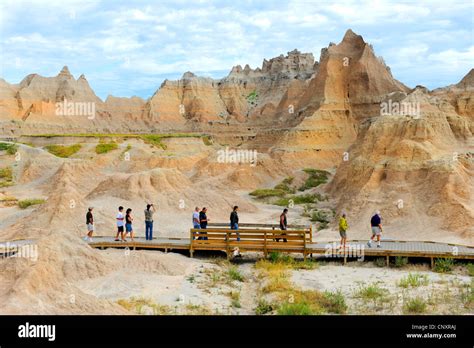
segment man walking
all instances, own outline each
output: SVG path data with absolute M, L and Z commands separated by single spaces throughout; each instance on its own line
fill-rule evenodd
M 368 243 L 368 247 L 372 247 L 372 242 L 376 237 L 377 241 L 377 247 L 380 248 L 381 246 L 381 239 L 382 227 L 381 222 L 380 211 L 376 211 L 375 215 L 371 217 L 371 225 L 372 235 Z
M 282 231 L 286 231 L 288 227 L 287 220 L 287 214 L 288 210 L 289 209 L 285 208 L 280 216 L 279 224 Z M 283 232 L 279 234 L 281 235 L 285 235 L 287 234 Z M 285 238 L 282 239 L 284 240 L 282 241 L 287 242 L 287 239 Z M 276 241 L 279 242 L 280 238 L 276 238 Z
M 124 240 L 124 224 L 125 226 L 123 211 L 123 206 L 119 206 L 117 216 L 116 215 L 117 233 L 115 238 L 115 242 L 116 241 Z M 121 239 L 119 239 L 119 234 L 121 237 Z
M 237 230 L 239 229 L 238 225 L 239 221 L 238 212 L 238 206 L 234 206 L 233 210 L 230 215 L 230 228 L 233 230 Z M 240 235 L 237 231 L 237 241 L 240 241 Z
M 202 229 L 206 229 L 207 227 L 208 221 L 210 221 L 207 217 L 207 208 L 205 207 L 204 206 L 199 214 L 200 228 Z M 199 234 L 204 237 L 199 236 L 201 237 L 197 238 L 203 240 L 208 240 L 207 233 L 204 232 Z
M 89 242 L 93 242 L 92 237 L 92 235 L 94 231 L 94 221 L 92 211 L 93 211 L 93 207 L 89 207 L 86 216 L 87 234 L 84 238 L 84 240 Z

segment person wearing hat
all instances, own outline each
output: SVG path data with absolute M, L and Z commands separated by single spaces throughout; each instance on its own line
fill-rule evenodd
M 89 207 L 86 216 L 87 234 L 84 238 L 85 241 L 92 242 L 92 235 L 94 231 L 94 221 L 92 211 L 93 211 L 93 207 Z

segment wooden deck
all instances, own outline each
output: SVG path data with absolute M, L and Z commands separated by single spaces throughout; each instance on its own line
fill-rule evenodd
M 374 242 L 369 249 L 366 240 L 354 240 L 347 243 L 345 251 L 340 249 L 338 242 L 312 242 L 305 232 L 304 243 L 297 247 L 291 247 L 291 236 L 288 235 L 289 243 L 275 242 L 273 237 L 268 237 L 276 231 L 267 227 L 260 232 L 265 234 L 265 244 L 260 243 L 246 241 L 244 235 L 247 231 L 249 238 L 256 233 L 255 223 L 250 230 L 240 229 L 242 240 L 238 242 L 234 236 L 225 241 L 224 237 L 219 241 L 197 241 L 192 237 L 196 230 L 190 230 L 191 238 L 184 238 L 158 237 L 149 242 L 142 237 L 136 237 L 133 243 L 129 238 L 127 242 L 116 241 L 110 236 L 94 236 L 92 242 L 87 242 L 91 247 L 100 249 L 113 248 L 148 249 L 162 250 L 166 252 L 176 250 L 188 251 L 192 257 L 193 251 L 221 251 L 229 254 L 237 247 L 243 251 L 262 252 L 265 256 L 268 252 L 275 251 L 304 254 L 302 256 L 324 256 L 328 258 L 343 258 L 345 262 L 348 259 L 370 257 L 385 257 L 388 264 L 390 257 L 400 256 L 406 257 L 429 258 L 433 264 L 435 258 L 446 258 L 470 260 L 474 260 L 474 247 L 427 241 L 407 241 L 383 240 L 379 249 Z M 31 244 L 35 244 L 35 240 L 16 240 L 0 242 L 0 257 L 13 253 L 19 248 Z M 228 234 L 224 234 L 221 236 L 236 234 L 236 230 L 226 230 Z M 211 228 L 215 231 L 224 231 L 225 229 Z

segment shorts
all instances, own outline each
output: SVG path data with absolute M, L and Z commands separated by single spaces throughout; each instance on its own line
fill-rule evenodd
M 347 238 L 347 232 L 345 230 L 341 230 L 339 231 L 341 238 Z
M 132 232 L 132 224 L 128 223 L 125 225 L 126 231 L 127 232 Z
M 200 224 L 194 224 L 193 227 L 195 229 L 200 229 L 201 228 Z
M 120 233 L 124 232 L 124 226 L 118 226 L 117 229 L 118 229 L 118 233 Z
M 380 227 L 376 226 L 372 226 L 372 234 L 377 236 L 381 235 L 381 231 Z
M 87 223 L 87 228 L 89 232 L 93 232 L 94 230 L 94 225 L 89 223 L 88 225 Z

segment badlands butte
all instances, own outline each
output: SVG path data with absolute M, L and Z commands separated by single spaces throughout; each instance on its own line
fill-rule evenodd
M 474 70 L 470 70 L 459 83 L 433 90 L 420 86 L 410 88 L 394 78 L 389 68 L 362 37 L 348 30 L 339 44 L 331 43 L 321 50 L 319 61 L 311 54 L 295 50 L 263 62 L 261 68 L 234 66 L 227 76 L 219 80 L 185 73 L 179 81 L 165 80 L 150 99 L 108 97 L 104 102 L 96 95 L 83 74 L 77 80 L 65 66 L 55 78 L 30 74 L 18 84 L 11 84 L 0 78 L 0 136 L 15 143 L 13 151 L 0 151 L 0 240 L 36 239 L 39 250 L 38 261 L 10 258 L 0 261 L 0 313 L 128 313 L 117 301 L 135 295 L 146 294 L 160 303 L 174 302 L 177 293 L 206 302 L 198 288 L 184 286 L 184 279 L 201 267 L 211 267 L 181 255 L 135 250 L 129 263 L 120 250 L 92 250 L 79 238 L 85 234 L 85 214 L 88 206 L 94 206 L 97 235 L 114 235 L 116 208 L 120 205 L 134 209 L 136 233 L 144 236 L 143 208 L 148 201 L 157 204 L 154 236 L 188 237 L 193 207 L 206 205 L 211 222 L 227 222 L 231 207 L 238 204 L 241 222 L 275 223 L 283 207 L 291 200 L 289 223 L 316 224 L 315 240 L 338 240 L 337 217 L 342 210 L 348 214 L 349 239 L 366 239 L 370 236 L 369 219 L 374 210 L 381 210 L 385 238 L 407 240 L 427 240 L 474 245 Z M 256 162 L 246 163 L 218 160 L 225 149 L 257 152 Z M 85 115 L 58 114 L 58 105 L 82 105 L 93 113 Z M 34 199 L 39 203 L 22 210 L 16 202 Z M 212 308 L 222 305 L 217 294 Z

